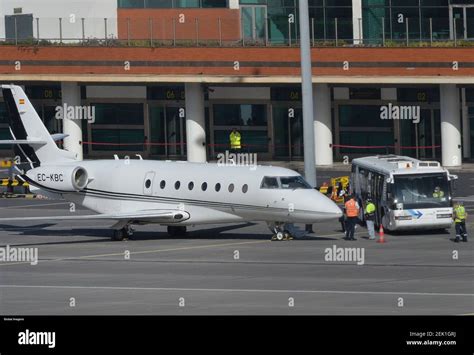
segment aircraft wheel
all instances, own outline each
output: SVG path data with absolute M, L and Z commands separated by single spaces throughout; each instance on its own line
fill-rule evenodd
M 280 241 L 284 240 L 285 236 L 284 232 L 278 232 L 277 234 L 276 232 L 276 236 L 275 234 L 277 240 Z
M 117 229 L 119 230 L 114 230 L 113 233 L 112 240 L 115 241 L 123 241 L 126 237 L 126 233 L 124 229 Z
M 286 231 L 282 234 L 284 234 L 284 240 L 292 240 L 294 239 L 292 235 L 287 231 Z

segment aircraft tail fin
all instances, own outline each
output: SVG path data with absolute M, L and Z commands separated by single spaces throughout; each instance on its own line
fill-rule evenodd
M 5 141 L 5 143 L 15 144 L 15 154 L 20 157 L 22 161 L 28 162 L 32 168 L 39 166 L 46 163 L 55 163 L 75 160 L 75 154 L 58 148 L 53 137 L 48 131 L 25 93 L 21 87 L 16 85 L 2 85 L 2 91 L 4 100 L 6 104 L 7 113 L 9 120 L 10 130 L 12 137 L 12 141 Z

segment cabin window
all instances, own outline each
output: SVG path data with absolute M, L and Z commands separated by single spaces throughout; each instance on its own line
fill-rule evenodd
M 189 182 L 188 187 L 189 190 L 193 190 L 194 186 L 194 182 Z
M 234 190 L 234 184 L 231 183 L 228 187 L 228 191 L 232 193 Z
M 270 189 L 275 189 L 279 188 L 278 181 L 279 180 L 275 177 L 264 177 L 261 184 L 261 188 Z
M 219 183 L 218 182 L 215 186 L 215 191 L 218 192 L 219 192 L 221 188 L 221 184 Z
M 149 189 L 151 185 L 151 180 L 149 179 L 148 178 L 145 182 L 145 188 Z
M 203 182 L 201 186 L 202 190 L 202 191 L 206 191 L 207 189 L 207 183 L 205 182 Z
M 243 193 L 247 193 L 248 189 L 248 185 L 246 184 L 245 183 L 242 187 L 242 191 Z
M 160 183 L 160 188 L 163 189 L 165 188 L 166 184 L 165 180 L 162 180 Z
M 180 187 L 180 181 L 176 181 L 175 184 L 175 188 L 177 191 Z
M 283 189 L 311 189 L 311 186 L 300 176 L 291 176 L 289 177 L 280 177 L 281 187 Z

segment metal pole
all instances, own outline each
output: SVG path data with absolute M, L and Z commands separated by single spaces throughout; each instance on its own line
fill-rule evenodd
M 358 20 L 359 36 L 358 45 L 363 44 L 362 27 L 362 18 L 359 18 Z
M 268 18 L 266 14 L 264 19 L 265 23 L 265 46 L 268 46 L 269 42 L 268 35 L 268 21 L 269 23 Z
M 153 19 L 151 18 L 149 18 L 149 23 L 150 39 L 150 46 L 153 47 Z
M 324 42 L 328 41 L 327 40 L 327 36 L 326 21 L 326 8 L 323 0 L 324 7 L 323 5 L 323 35 Z
M 104 31 L 105 39 L 104 37 L 105 43 L 106 46 L 107 44 L 108 31 L 107 24 L 107 18 L 104 18 Z
M 385 30 L 385 17 L 382 17 L 382 32 L 383 46 L 385 46 L 386 37 Z
M 15 37 L 15 45 L 18 45 L 18 38 L 17 23 L 17 18 L 15 15 L 14 19 L 14 23 Z
M 337 48 L 338 45 L 338 18 L 335 18 L 335 44 Z
M 172 19 L 173 27 L 173 46 L 176 46 L 176 23 L 175 18 Z
M 218 20 L 218 24 L 219 40 L 219 46 L 222 46 L 222 32 L 221 23 L 221 19 L 219 16 Z
M 419 32 L 420 35 L 419 36 L 420 46 L 423 39 L 423 35 L 422 30 L 423 32 L 422 17 L 422 13 L 421 8 L 422 10 L 422 2 L 423 1 L 419 0 L 418 14 Z
M 430 25 L 430 46 L 434 45 L 433 44 L 433 27 L 432 18 L 428 19 L 431 21 L 429 21 Z
M 304 159 L 305 177 L 309 184 L 313 187 L 317 186 L 315 159 L 314 127 L 313 104 L 312 69 L 309 27 L 309 17 L 308 0 L 299 0 L 299 14 L 300 36 L 301 68 L 302 90 L 303 123 L 304 143 Z
M 59 24 L 60 40 L 61 45 L 62 43 L 62 18 L 59 18 Z
M 36 18 L 36 25 L 37 31 L 37 35 L 38 45 L 40 41 L 39 23 L 39 18 Z
M 127 45 L 130 46 L 130 18 L 127 18 Z
M 392 7 L 391 0 L 389 0 L 389 12 L 390 22 L 389 20 L 390 28 L 390 40 L 393 41 L 393 26 L 392 11 Z
M 289 44 L 290 48 L 292 45 L 291 30 L 291 24 L 292 23 L 288 22 L 288 31 L 289 37 L 288 35 Z
M 408 48 L 409 44 L 409 18 L 406 18 L 406 45 Z
M 454 18 L 454 29 L 453 33 L 454 37 L 454 45 L 456 48 L 457 44 L 457 18 Z
M 311 18 L 311 25 L 312 41 L 312 45 L 314 48 L 315 44 L 315 39 L 314 24 L 314 18 Z
M 82 42 L 84 45 L 85 39 L 85 18 L 81 18 L 82 34 Z
M 199 46 L 199 23 L 198 18 L 195 18 L 195 22 L 196 38 L 196 46 Z

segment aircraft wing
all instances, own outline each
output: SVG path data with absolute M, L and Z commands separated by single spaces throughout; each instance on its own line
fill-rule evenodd
M 150 209 L 152 210 L 142 210 L 130 212 L 123 212 L 107 214 L 85 215 L 55 216 L 26 217 L 4 218 L 0 218 L 0 222 L 27 221 L 41 221 L 45 220 L 54 221 L 81 220 L 109 220 L 146 221 L 158 223 L 175 223 L 184 221 L 190 218 L 190 214 L 186 211 L 176 210 Z

